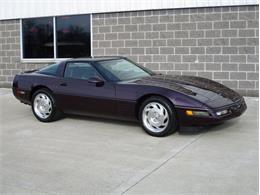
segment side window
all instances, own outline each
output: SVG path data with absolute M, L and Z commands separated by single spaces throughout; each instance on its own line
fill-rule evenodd
M 91 78 L 92 77 L 97 77 L 101 78 L 101 76 L 99 74 L 91 64 L 87 63 L 78 63 L 74 62 L 76 63 L 67 63 L 64 75 L 65 78 L 69 78 L 80 79 L 87 80 Z

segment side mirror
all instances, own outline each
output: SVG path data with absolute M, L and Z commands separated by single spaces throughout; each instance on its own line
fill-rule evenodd
M 95 84 L 95 86 L 100 87 L 104 85 L 104 81 L 97 77 L 92 77 L 88 79 L 88 82 L 91 83 Z

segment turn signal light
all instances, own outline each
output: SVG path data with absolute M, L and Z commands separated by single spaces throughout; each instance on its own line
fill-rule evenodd
M 186 115 L 191 116 L 202 116 L 207 117 L 205 116 L 210 116 L 210 114 L 206 111 L 198 111 L 186 110 Z
M 191 116 L 193 116 L 193 112 L 190 110 L 186 110 L 186 115 Z

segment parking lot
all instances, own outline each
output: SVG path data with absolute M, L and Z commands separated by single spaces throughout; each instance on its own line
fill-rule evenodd
M 181 128 L 181 131 L 170 136 L 162 138 L 153 137 L 146 134 L 137 123 L 73 116 L 51 123 L 41 123 L 36 120 L 31 111 L 30 107 L 23 104 L 16 100 L 8 89 L 0 89 L 1 130 L 0 135 L 0 156 L 1 160 L 0 169 L 1 180 L 0 189 L 0 194 L 131 194 L 202 194 L 253 195 L 258 194 L 258 98 L 246 98 L 248 109 L 242 117 L 230 121 L 218 126 L 203 128 Z

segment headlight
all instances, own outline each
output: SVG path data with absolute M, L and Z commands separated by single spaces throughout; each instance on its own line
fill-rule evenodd
M 228 113 L 228 110 L 224 110 L 216 112 L 216 115 L 219 116 L 220 116 L 224 115 Z
M 210 114 L 206 111 L 198 111 L 190 110 L 186 110 L 186 115 L 191 116 L 202 116 L 207 117 L 205 116 L 210 116 Z

